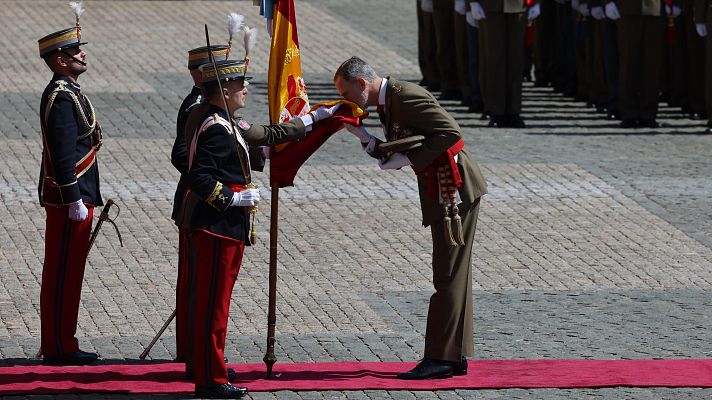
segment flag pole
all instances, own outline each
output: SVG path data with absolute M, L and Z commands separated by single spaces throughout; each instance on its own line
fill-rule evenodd
M 278 184 L 273 184 L 271 190 L 271 204 L 270 227 L 270 253 L 269 276 L 269 293 L 268 316 L 267 347 L 263 360 L 266 365 L 267 379 L 272 379 L 272 368 L 276 361 L 276 357 L 274 353 L 275 342 L 276 314 L 276 298 L 277 276 L 277 253 L 278 231 L 279 188 Z

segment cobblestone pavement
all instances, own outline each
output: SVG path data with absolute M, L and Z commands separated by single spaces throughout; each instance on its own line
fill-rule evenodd
M 661 130 L 621 130 L 584 105 L 526 85 L 523 115 L 530 127 L 522 130 L 494 130 L 455 102 L 444 103 L 461 124 L 467 146 L 480 162 L 491 192 L 483 200 L 474 259 L 475 346 L 477 359 L 571 359 L 712 358 L 711 305 L 707 292 L 712 285 L 712 138 L 700 135 L 702 124 L 678 117 L 671 109 L 661 108 Z M 126 247 L 120 248 L 110 228 L 101 235 L 89 259 L 81 304 L 78 336 L 83 348 L 100 352 L 105 362 L 134 361 L 173 309 L 178 231 L 169 219 L 176 174 L 169 161 L 177 107 L 191 85 L 185 66 L 185 50 L 202 44 L 203 22 L 210 24 L 214 43 L 224 34 L 225 13 L 235 10 L 245 13 L 249 25 L 264 26 L 249 2 L 91 1 L 82 19 L 90 70 L 81 79 L 84 91 L 93 100 L 107 137 L 99 157 L 105 197 L 117 200 L 123 209 L 119 220 Z M 416 361 L 422 354 L 427 300 L 431 292 L 429 230 L 420 227 L 416 182 L 411 171 L 380 172 L 348 133 L 338 133 L 302 169 L 294 187 L 280 191 L 280 223 L 277 357 L 282 362 L 351 360 Z M 36 202 L 36 185 L 40 156 L 38 104 L 49 75 L 36 53 L 36 39 L 72 24 L 71 14 L 63 2 L 51 1 L 3 1 L 0 28 L 7 51 L 0 69 L 0 245 L 0 365 L 29 364 L 39 345 L 39 286 L 43 256 L 44 213 Z M 352 2 L 316 0 L 297 2 L 303 67 L 313 101 L 335 98 L 330 78 L 339 62 L 358 53 L 385 74 L 417 81 L 414 0 Z M 547 390 L 283 392 L 251 394 L 253 399 L 589 399 L 704 399 L 712 397 L 712 390 L 695 388 L 609 388 L 584 390 Z M 249 250 L 233 295 L 227 350 L 231 363 L 260 362 L 265 350 L 269 206 L 259 212 L 257 227 L 262 240 Z M 267 122 L 265 77 L 268 45 L 263 35 L 252 57 L 253 85 L 245 118 L 255 122 Z M 172 325 L 151 353 L 152 360 L 170 360 L 176 355 Z M 371 131 L 377 132 L 376 120 L 368 120 Z M 267 176 L 258 179 L 267 188 Z M 97 395 L 60 398 L 93 398 Z

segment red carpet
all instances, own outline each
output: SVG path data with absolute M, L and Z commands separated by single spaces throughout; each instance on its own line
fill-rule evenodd
M 712 359 L 698 360 L 470 360 L 468 375 L 449 379 L 421 381 L 403 381 L 394 378 L 397 373 L 411 368 L 416 363 L 384 363 L 354 362 L 275 364 L 273 380 L 264 380 L 265 364 L 233 365 L 240 377 L 239 385 L 248 387 L 251 391 L 304 390 L 364 390 L 368 389 L 403 390 L 433 390 L 463 388 L 475 389 L 512 388 L 590 388 L 620 386 L 645 387 L 712 387 Z M 82 367 L 17 366 L 0 368 L 0 395 L 51 394 L 93 392 L 129 393 L 184 393 L 193 391 L 193 384 L 181 380 L 183 376 L 183 364 L 166 363 L 135 365 L 105 365 Z

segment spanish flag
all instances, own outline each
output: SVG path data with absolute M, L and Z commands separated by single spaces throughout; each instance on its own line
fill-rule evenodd
M 306 86 L 302 75 L 294 0 L 275 0 L 273 7 L 273 31 L 268 76 L 268 98 L 270 118 L 271 123 L 283 122 L 308 113 L 310 109 Z M 343 127 L 344 122 L 359 126 L 365 113 L 355 104 L 344 101 L 339 101 L 344 103 L 332 118 L 312 125 L 312 130 L 304 140 L 275 146 L 270 153 L 270 179 L 272 187 L 293 186 L 293 180 L 302 164 L 332 135 Z

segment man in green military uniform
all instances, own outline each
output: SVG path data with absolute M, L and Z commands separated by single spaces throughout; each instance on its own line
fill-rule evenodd
M 712 0 L 695 0 L 694 11 L 694 20 L 696 25 L 696 29 L 699 35 L 705 38 L 705 61 L 706 65 L 705 86 L 705 92 L 708 121 L 705 133 L 712 134 L 712 34 L 709 33 L 712 32 Z
M 477 164 L 465 149 L 458 123 L 437 102 L 432 94 L 416 84 L 378 76 L 370 65 L 358 57 L 352 57 L 339 67 L 334 77 L 335 85 L 341 96 L 365 109 L 369 106 L 376 105 L 386 137 L 386 143 L 372 136 L 362 128 L 347 126 L 348 130 L 359 138 L 368 154 L 377 159 L 382 170 L 412 166 L 418 178 L 423 224 L 431 227 L 433 246 L 433 280 L 436 292 L 430 299 L 426 332 L 424 359 L 413 370 L 397 375 L 401 379 L 419 379 L 442 378 L 467 374 L 467 363 L 465 357 L 472 356 L 473 350 L 472 278 L 471 255 L 481 196 L 486 193 L 486 184 Z

